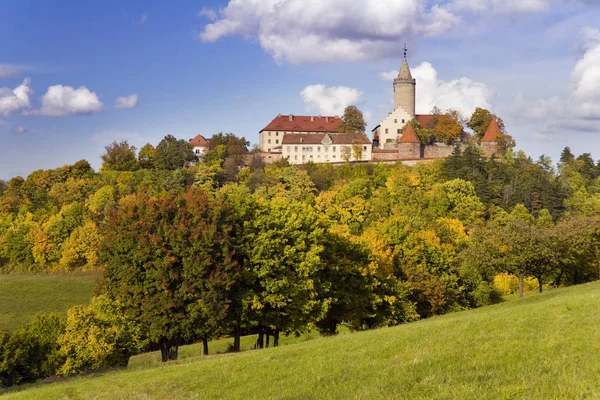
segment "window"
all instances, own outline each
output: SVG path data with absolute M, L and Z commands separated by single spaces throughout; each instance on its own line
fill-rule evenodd
M 195 149 L 195 154 L 200 154 L 200 149 Z
M 276 132 L 276 136 L 280 135 L 279 134 L 279 132 Z
M 394 123 L 397 123 L 398 120 L 396 119 L 394 119 Z
M 333 155 L 333 158 L 336 158 L 336 155 Z
M 363 146 L 363 151 L 367 152 L 365 151 L 367 151 L 367 146 Z
M 271 132 L 268 132 L 268 136 L 271 136 Z
M 305 155 L 302 155 L 302 156 L 303 161 L 306 157 Z
M 388 134 L 388 128 L 386 128 L 385 131 L 386 134 Z
M 333 146 L 332 149 L 335 153 L 336 150 L 336 146 Z
M 402 119 L 402 124 L 406 123 L 405 122 L 405 119 Z
M 299 159 L 298 158 L 297 154 L 295 157 L 295 160 Z
M 295 146 L 295 147 L 294 151 L 297 152 L 298 150 L 298 146 Z
M 319 155 L 316 157 L 320 159 L 321 157 L 321 155 Z
M 276 144 L 279 144 L 279 140 L 277 138 L 275 141 Z
M 310 155 L 310 159 L 313 159 L 313 155 Z
M 268 139 L 268 144 L 271 144 L 271 139 Z
M 320 152 L 321 151 L 321 147 L 319 146 L 317 146 L 317 151 Z
M 401 130 L 399 129 L 397 129 L 397 134 L 400 134 L 401 132 Z
M 291 146 L 287 146 L 287 151 L 290 152 L 291 150 Z

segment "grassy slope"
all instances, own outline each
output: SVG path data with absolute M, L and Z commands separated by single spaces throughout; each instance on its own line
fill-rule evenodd
M 151 368 L 115 371 L 83 377 L 76 377 L 57 383 L 27 386 L 9 393 L 7 398 L 86 398 L 105 399 L 258 398 L 310 399 L 345 398 L 375 399 L 380 398 L 478 398 L 600 398 L 600 282 L 555 291 L 522 300 L 476 310 L 448 315 L 402 326 L 314 340 L 273 349 L 210 357 Z
M 88 304 L 92 296 L 92 290 L 99 275 L 95 274 L 73 275 L 0 275 L 0 329 L 13 330 L 30 321 L 36 313 L 51 312 L 66 313 L 67 309 L 74 305 Z

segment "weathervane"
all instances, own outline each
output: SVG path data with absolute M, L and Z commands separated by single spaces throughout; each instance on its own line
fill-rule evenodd
M 407 56 L 407 48 L 406 43 L 405 41 L 404 50 L 404 57 L 406 60 Z

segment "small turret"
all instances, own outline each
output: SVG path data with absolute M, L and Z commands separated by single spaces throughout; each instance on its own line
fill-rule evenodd
M 399 159 L 413 159 L 422 158 L 422 154 L 423 146 L 420 140 L 416 134 L 412 125 L 409 123 L 406 127 L 402 136 L 399 141 L 398 146 Z
M 486 156 L 490 157 L 494 154 L 499 154 L 499 148 L 497 139 L 502 133 L 498 124 L 496 118 L 493 118 L 486 132 L 481 140 L 480 146 Z

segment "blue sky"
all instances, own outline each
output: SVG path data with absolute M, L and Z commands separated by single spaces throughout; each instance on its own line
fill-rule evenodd
M 198 133 L 209 136 L 217 132 L 233 132 L 257 143 L 258 133 L 276 114 L 339 114 L 345 105 L 355 103 L 366 113 L 370 130 L 392 109 L 391 75 L 400 66 L 404 41 L 409 45 L 409 61 L 417 80 L 418 112 L 427 113 L 432 106 L 459 108 L 467 115 L 476 105 L 488 107 L 502 117 L 519 147 L 534 157 L 545 153 L 556 159 L 562 148 L 568 145 L 577 153 L 588 151 L 600 159 L 600 8 L 593 1 L 559 0 L 256 0 L 219 1 L 116 1 L 47 1 L 1 0 L 0 43 L 0 180 L 29 173 L 38 168 L 52 168 L 86 158 L 98 169 L 104 146 L 115 140 L 125 139 L 139 147 L 148 141 L 155 144 L 168 133 L 187 140 Z M 114 107 L 121 96 L 121 108 Z

